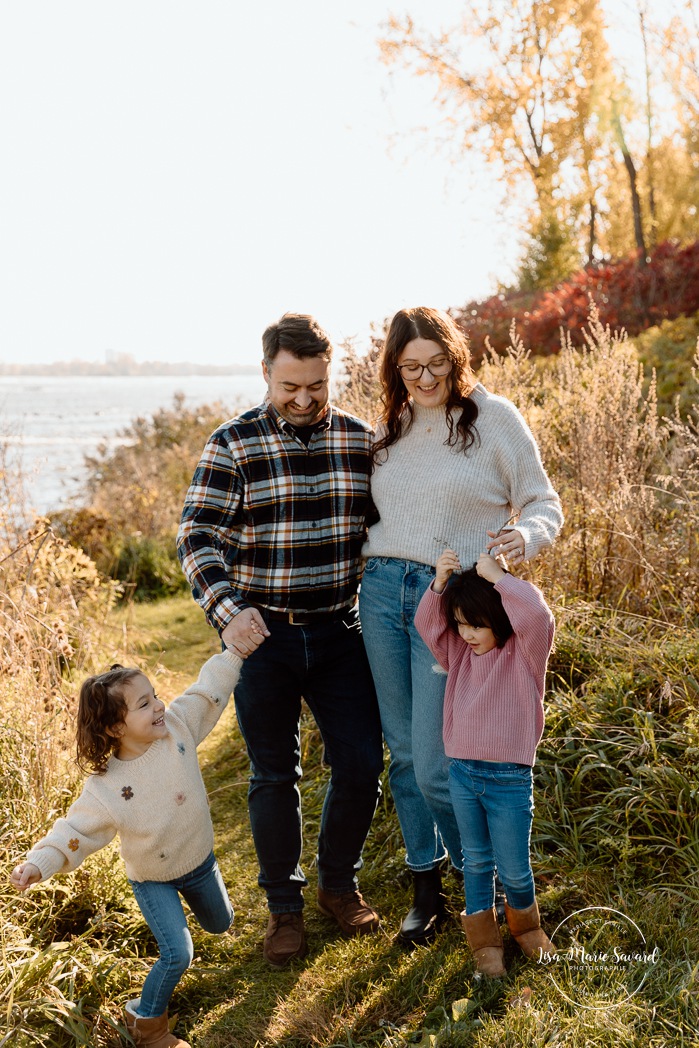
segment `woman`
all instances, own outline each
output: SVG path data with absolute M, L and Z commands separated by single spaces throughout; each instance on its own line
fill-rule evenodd
M 488 392 L 474 377 L 466 338 L 446 312 L 425 307 L 398 311 L 390 325 L 380 364 L 383 410 L 378 424 L 372 492 L 379 519 L 372 525 L 363 551 L 366 561 L 360 594 L 360 614 L 365 643 L 377 690 L 384 734 L 390 753 L 389 779 L 406 848 L 406 862 L 415 880 L 413 905 L 402 924 L 398 938 L 409 945 L 430 942 L 443 915 L 440 864 L 449 855 L 454 868 L 463 868 L 460 837 L 449 796 L 447 767 L 442 738 L 442 708 L 446 680 L 412 622 L 421 597 L 434 578 L 436 561 L 446 547 L 455 550 L 464 568 L 473 564 L 484 549 L 506 557 L 514 567 L 552 543 L 562 524 L 561 504 L 545 473 L 535 440 L 522 416 L 511 402 Z

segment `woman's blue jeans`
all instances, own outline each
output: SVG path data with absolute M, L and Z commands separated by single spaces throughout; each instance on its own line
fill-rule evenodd
M 434 568 L 415 562 L 390 558 L 369 558 L 361 582 L 359 607 L 365 644 L 377 692 L 384 736 L 390 753 L 389 781 L 406 849 L 406 863 L 415 872 L 430 870 L 448 854 L 454 866 L 462 869 L 461 842 L 448 788 L 448 764 L 442 738 L 443 708 L 446 677 L 415 628 L 414 617 L 421 597 L 434 578 Z
M 149 1018 L 159 1016 L 166 1010 L 175 987 L 193 960 L 193 945 L 180 896 L 185 900 L 202 928 L 207 932 L 219 934 L 228 930 L 233 921 L 234 913 L 214 855 L 212 852 L 203 863 L 190 873 L 168 882 L 130 881 L 137 902 L 146 921 L 157 941 L 161 956 L 146 977 L 137 1011 L 140 1017 Z
M 526 909 L 534 902 L 535 892 L 530 857 L 530 840 L 533 812 L 533 775 L 530 766 L 515 763 L 452 759 L 449 768 L 449 783 L 454 809 L 460 830 L 464 857 L 464 888 L 467 915 L 476 913 L 494 906 L 495 890 L 494 881 L 496 868 L 503 885 L 508 904 L 514 909 Z

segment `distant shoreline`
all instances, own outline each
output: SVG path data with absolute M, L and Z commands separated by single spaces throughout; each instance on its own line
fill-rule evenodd
M 33 365 L 0 363 L 0 377 L 43 376 L 72 376 L 109 377 L 178 376 L 206 375 L 216 376 L 252 375 L 259 373 L 259 365 L 235 365 L 227 366 L 194 364 L 189 362 L 172 363 L 152 361 L 139 363 L 129 358 L 100 363 L 77 360 Z

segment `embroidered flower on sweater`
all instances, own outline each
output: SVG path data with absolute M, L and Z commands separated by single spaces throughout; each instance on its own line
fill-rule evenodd
M 79 839 L 73 837 L 68 843 L 69 849 L 74 852 L 79 849 Z
M 177 745 L 178 752 L 181 754 L 185 754 L 185 746 L 183 742 L 178 742 Z
M 130 786 L 124 786 L 121 791 L 122 797 L 126 800 L 132 799 L 134 795 L 133 790 Z
M 178 792 L 175 797 L 176 803 L 177 805 L 181 805 L 185 802 L 186 798 L 186 794 L 183 792 Z

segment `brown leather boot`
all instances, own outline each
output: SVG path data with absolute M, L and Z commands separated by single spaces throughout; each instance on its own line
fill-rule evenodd
M 128 1002 L 125 1008 L 125 1018 L 128 1031 L 135 1044 L 142 1048 L 190 1048 L 190 1044 L 170 1032 L 167 1011 L 158 1017 L 142 1018 L 135 1014 L 135 1009 L 139 1003 L 139 999 Z
M 555 948 L 541 927 L 538 904 L 536 900 L 531 906 L 525 909 L 514 909 L 505 903 L 505 912 L 507 923 L 511 933 L 527 957 L 540 959 L 541 955 L 540 951 L 551 953 L 555 953 Z
M 462 926 L 476 962 L 476 971 L 487 976 L 496 978 L 504 975 L 506 971 L 503 962 L 503 944 L 497 920 L 495 908 L 491 908 L 469 915 L 465 911 L 460 914 Z
M 378 930 L 380 922 L 379 915 L 366 902 L 358 890 L 339 894 L 335 894 L 318 888 L 318 906 L 321 912 L 337 921 L 343 933 L 348 936 L 360 935 L 373 933 Z
M 263 946 L 263 955 L 266 962 L 274 968 L 281 968 L 285 966 L 292 960 L 304 957 L 307 951 L 304 926 L 304 920 L 302 910 L 286 913 L 271 913 L 269 919 Z

